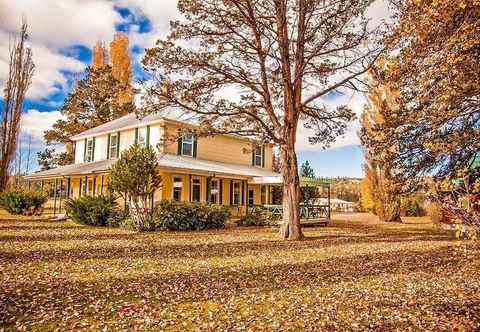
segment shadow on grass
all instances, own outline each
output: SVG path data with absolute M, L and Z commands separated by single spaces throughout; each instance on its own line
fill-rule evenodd
M 57 275 L 53 278 L 18 278 L 9 285 L 5 284 L 0 285 L 0 298 L 8 300 L 8 311 L 4 311 L 4 319 L 9 320 L 13 314 L 22 315 L 27 314 L 34 320 L 36 313 L 47 311 L 61 316 L 65 307 L 77 303 L 83 303 L 77 308 L 81 315 L 88 315 L 89 304 L 95 304 L 98 311 L 98 320 L 106 319 L 100 315 L 107 314 L 107 310 L 102 310 L 102 306 L 114 307 L 126 301 L 142 301 L 146 307 L 172 305 L 176 303 L 223 299 L 235 296 L 241 296 L 249 291 L 258 294 L 265 294 L 272 291 L 281 291 L 293 288 L 306 288 L 311 287 L 320 288 L 335 287 L 345 282 L 356 281 L 360 278 L 370 278 L 384 275 L 423 272 L 433 277 L 440 266 L 449 271 L 460 269 L 465 262 L 453 254 L 451 247 L 444 247 L 431 251 L 420 252 L 414 251 L 398 251 L 322 260 L 305 263 L 286 263 L 254 268 L 242 268 L 241 265 L 234 268 L 207 268 L 186 273 L 160 273 L 152 271 L 146 271 L 135 277 L 120 274 L 113 277 L 103 278 L 100 270 L 98 277 L 92 281 L 86 282 L 66 279 Z M 126 267 L 131 261 L 125 260 Z
M 73 240 L 87 241 L 91 240 L 96 242 L 96 246 L 67 249 L 51 248 L 40 249 L 35 251 L 0 253 L 0 261 L 9 262 L 35 261 L 50 262 L 67 260 L 98 259 L 152 259 L 159 260 L 167 258 L 181 258 L 204 259 L 214 257 L 220 258 L 253 255 L 260 255 L 284 252 L 293 252 L 308 249 L 316 249 L 340 246 L 348 244 L 390 243 L 446 241 L 453 239 L 449 233 L 419 233 L 409 231 L 395 234 L 384 233 L 358 234 L 330 234 L 308 237 L 303 241 L 270 240 L 260 239 L 248 241 L 222 242 L 220 237 L 216 243 L 199 243 L 195 236 L 184 236 L 185 233 L 173 232 L 171 240 L 175 242 L 175 237 L 188 242 L 183 244 L 165 243 L 159 242 L 154 233 L 103 234 L 93 233 L 42 235 L 40 240 L 62 241 Z M 39 241 L 39 236 L 0 236 L 0 241 Z M 222 232 L 207 232 L 196 232 L 197 237 L 201 236 L 230 234 Z M 122 247 L 121 244 L 101 243 L 106 240 L 121 241 L 129 241 L 128 246 Z M 170 233 L 163 233 L 167 239 Z

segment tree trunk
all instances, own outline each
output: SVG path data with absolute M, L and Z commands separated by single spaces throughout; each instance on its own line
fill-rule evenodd
M 281 151 L 280 156 L 282 165 L 283 185 L 283 222 L 280 228 L 280 235 L 283 239 L 296 240 L 302 240 L 304 237 L 301 229 L 299 212 L 300 196 L 300 191 L 298 171 L 297 160 L 294 144 L 290 144 L 281 147 Z

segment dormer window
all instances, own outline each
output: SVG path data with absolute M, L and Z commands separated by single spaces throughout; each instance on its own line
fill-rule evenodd
M 94 161 L 94 155 L 95 143 L 95 139 L 93 138 L 89 138 L 91 139 L 87 139 L 85 143 L 85 156 L 84 161 L 86 162 L 90 162 Z
M 194 138 L 193 134 L 184 134 L 182 137 L 181 150 L 181 154 L 185 156 L 188 156 L 193 157 L 194 146 Z
M 264 163 L 263 164 L 264 152 L 263 145 L 256 145 L 253 149 L 252 156 L 253 166 L 262 167 L 263 167 Z

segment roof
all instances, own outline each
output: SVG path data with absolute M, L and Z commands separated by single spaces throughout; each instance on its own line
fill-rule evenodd
M 270 178 L 275 178 L 277 182 L 280 174 L 260 168 L 251 166 L 234 164 L 205 160 L 182 156 L 169 154 L 163 154 L 158 156 L 158 162 L 160 167 L 175 170 L 197 171 L 202 173 L 239 176 L 249 178 L 259 177 Z M 37 179 L 89 174 L 107 172 L 115 161 L 115 159 L 107 160 L 89 163 L 74 164 L 60 167 L 54 169 L 38 172 L 25 177 L 27 179 Z
M 100 161 L 87 163 L 74 164 L 62 166 L 56 168 L 38 172 L 25 176 L 26 179 L 36 179 L 49 178 L 69 176 L 78 175 L 85 175 L 89 174 L 106 172 L 115 161 L 114 159 Z
M 120 129 L 139 126 L 139 125 L 152 123 L 159 122 L 164 119 L 163 114 L 157 113 L 151 114 L 142 118 L 142 119 L 137 118 L 136 113 L 130 113 L 126 115 L 114 120 L 108 122 L 101 125 L 87 130 L 71 137 L 72 140 L 77 140 L 101 134 L 118 131 Z
M 196 126 L 194 119 L 186 113 L 183 113 L 177 109 L 171 108 L 156 113 L 150 114 L 142 118 L 137 117 L 136 113 L 131 113 L 93 128 L 89 129 L 69 138 L 74 141 L 115 132 L 122 130 L 164 122 L 178 124 L 182 126 L 188 125 L 192 126 Z M 221 134 L 222 136 L 226 136 L 247 141 L 251 141 L 252 139 L 247 137 L 230 133 L 232 134 Z

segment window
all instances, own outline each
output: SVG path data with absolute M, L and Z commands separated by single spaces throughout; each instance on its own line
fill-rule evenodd
M 93 179 L 88 179 L 88 183 L 87 192 L 88 195 L 93 195 L 93 188 L 94 190 L 93 186 L 94 188 L 93 183 Z
M 94 161 L 94 139 L 92 138 L 86 141 L 86 152 L 85 160 L 86 162 L 90 162 Z
M 145 147 L 147 144 L 147 127 L 141 127 L 143 128 L 138 128 L 137 131 L 136 143 L 141 147 Z
M 176 201 L 181 201 L 182 195 L 182 190 L 183 182 L 181 177 L 174 177 L 173 182 L 173 200 Z
M 233 184 L 233 197 L 232 201 L 233 205 L 240 205 L 241 203 L 241 185 L 239 181 L 234 181 Z
M 186 134 L 182 136 L 182 141 L 181 154 L 187 156 L 193 156 L 193 143 L 194 139 L 193 134 Z
M 254 204 L 254 191 L 253 189 L 249 189 L 248 196 L 248 204 L 249 206 L 253 206 Z
M 199 202 L 201 197 L 201 188 L 200 179 L 196 178 L 195 178 L 193 179 L 192 180 L 192 201 L 197 202 Z
M 220 202 L 219 187 L 219 180 L 217 179 L 212 179 L 210 183 L 210 196 L 209 201 L 212 203 L 219 204 Z
M 255 146 L 254 149 L 253 154 L 254 154 L 253 158 L 254 162 L 254 166 L 257 166 L 262 167 L 263 157 L 263 147 L 259 145 L 257 146 Z
M 261 189 L 261 203 L 262 205 L 267 204 L 267 188 L 266 186 L 262 186 Z
M 110 138 L 109 153 L 109 158 L 116 158 L 118 154 L 119 142 L 119 138 L 118 134 L 111 134 Z

